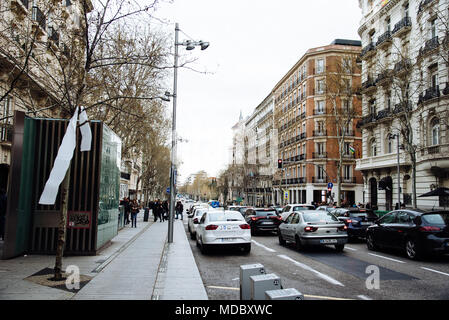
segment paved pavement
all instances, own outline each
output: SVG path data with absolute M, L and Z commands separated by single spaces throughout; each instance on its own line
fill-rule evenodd
M 174 220 L 174 234 L 173 243 L 167 244 L 168 222 L 153 222 L 151 215 L 149 222 L 143 222 L 143 210 L 138 215 L 137 228 L 126 227 L 120 231 L 116 237 L 112 239 L 111 245 L 100 252 L 97 256 L 65 257 L 62 262 L 64 271 L 70 264 L 79 267 L 81 274 L 93 278 L 77 292 L 71 292 L 34 283 L 24 279 L 45 268 L 54 268 L 54 256 L 34 255 L 23 256 L 8 260 L 0 260 L 0 300 L 93 300 L 208 300 L 207 294 L 194 258 L 181 220 Z

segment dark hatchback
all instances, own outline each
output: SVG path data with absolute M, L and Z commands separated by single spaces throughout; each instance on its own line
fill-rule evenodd
M 369 226 L 373 225 L 378 218 L 371 209 L 350 208 L 336 208 L 330 212 L 335 215 L 340 221 L 344 222 L 347 227 L 348 239 L 349 240 L 366 237 L 366 231 Z
M 266 209 L 268 208 L 251 208 L 246 210 L 245 214 L 245 218 L 246 222 L 250 225 L 251 229 L 251 234 L 255 235 L 261 231 L 270 232 L 274 231 L 277 232 L 278 228 L 282 220 L 281 219 L 277 212 L 274 208 Z
M 425 211 L 417 209 L 415 210 L 396 210 L 389 213 L 384 216 L 367 229 L 367 247 L 371 250 L 376 250 L 383 247 L 398 248 L 405 251 L 408 258 L 413 259 L 419 259 L 428 254 L 449 254 L 449 211 Z

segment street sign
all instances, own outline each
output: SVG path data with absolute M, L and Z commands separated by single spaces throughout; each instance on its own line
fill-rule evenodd
M 168 194 L 170 194 L 170 187 L 167 187 L 166 192 Z
M 332 189 L 333 187 L 333 183 L 331 182 L 328 183 L 328 188 Z
M 289 199 L 289 195 L 288 191 L 284 193 L 284 200 L 288 200 Z

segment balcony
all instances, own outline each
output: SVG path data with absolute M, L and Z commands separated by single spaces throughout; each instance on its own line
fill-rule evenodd
M 323 137 L 327 136 L 327 130 L 314 130 L 313 133 L 314 137 Z
M 306 117 L 306 113 L 305 110 L 302 114 L 301 112 L 301 119 L 307 118 Z
M 300 140 L 306 139 L 306 133 L 304 132 L 300 134 Z
M 367 45 L 367 46 L 363 48 L 360 55 L 361 59 L 365 60 L 370 58 L 374 56 L 376 52 L 376 47 L 374 43 L 372 42 Z
M 10 124 L 0 124 L 0 143 L 12 143 L 13 126 Z
M 427 88 L 425 92 L 419 95 L 418 104 L 421 104 L 426 102 L 440 97 L 440 92 L 438 84 L 437 86 L 428 89 Z M 446 88 L 447 90 L 447 85 Z
M 378 156 L 369 157 L 365 157 L 356 160 L 356 170 L 360 170 L 360 171 L 377 169 L 384 168 L 395 168 L 397 165 L 397 153 L 392 153 Z M 400 162 L 399 160 L 401 166 L 405 165 L 409 165 L 411 163 L 407 160 L 407 154 L 403 151 L 400 155 Z
M 374 124 L 376 115 L 374 114 L 370 114 L 366 116 L 362 118 L 363 119 L 357 122 L 357 128 L 358 128 L 372 124 Z
M 402 102 L 397 104 L 396 103 L 394 110 L 393 109 L 393 114 L 397 115 L 403 112 L 408 112 L 412 111 L 412 106 L 410 102 Z
M 327 152 L 314 152 L 312 153 L 313 159 L 327 159 L 328 155 L 327 157 Z
M 411 61 L 410 59 L 403 59 L 395 64 L 394 69 L 393 68 L 394 72 L 395 73 L 399 74 L 403 72 L 410 71 L 410 70 L 412 66 Z
M 314 109 L 314 115 L 322 115 L 326 114 L 326 111 L 323 109 Z
M 376 87 L 376 82 L 373 77 L 368 77 L 368 79 L 362 83 L 362 93 L 367 94 L 369 94 L 375 92 L 377 88 Z
M 380 121 L 385 119 L 393 117 L 392 116 L 391 110 L 390 108 L 386 108 L 380 111 L 379 111 L 375 117 L 376 121 Z
M 446 82 L 446 86 L 445 89 L 442 90 L 442 94 L 445 95 L 449 95 L 449 82 Z
M 316 183 L 325 184 L 327 183 L 327 177 L 312 177 L 312 183 Z
M 391 82 L 391 78 L 392 70 L 388 69 L 387 69 L 377 75 L 377 77 L 375 81 L 376 83 L 376 85 L 381 85 L 388 84 Z
M 378 40 L 376 43 L 376 47 L 383 49 L 384 48 L 388 47 L 392 42 L 392 35 L 390 31 L 388 31 L 386 32 L 378 38 Z
M 342 158 L 345 160 L 351 160 L 355 159 L 355 154 L 348 152 L 350 153 L 346 153 L 342 154 Z
M 438 48 L 440 44 L 438 38 L 438 36 L 435 37 L 429 40 L 427 40 L 423 48 L 420 48 L 418 56 L 418 59 L 422 59 L 428 55 L 436 51 Z
M 349 184 L 356 184 L 356 178 L 354 177 L 342 177 L 342 183 Z
M 412 26 L 411 18 L 409 17 L 405 17 L 397 23 L 394 28 L 392 33 L 393 33 L 394 36 L 401 36 L 406 33 L 409 32 Z

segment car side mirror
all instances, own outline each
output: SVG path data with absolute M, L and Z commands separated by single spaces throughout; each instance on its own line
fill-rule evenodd
M 195 218 L 193 221 L 194 224 L 199 224 L 198 218 Z

